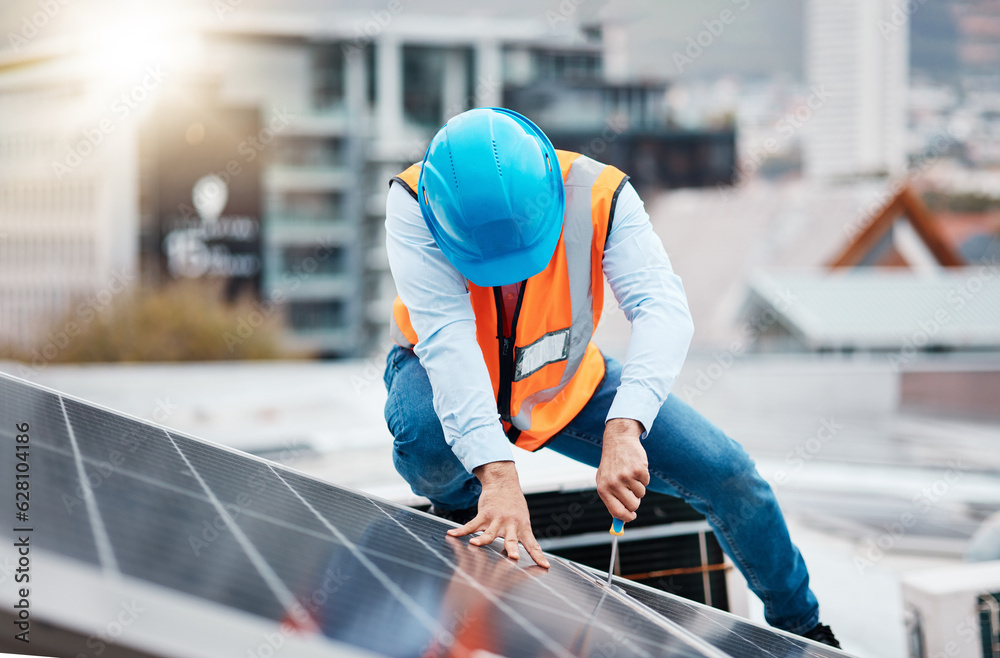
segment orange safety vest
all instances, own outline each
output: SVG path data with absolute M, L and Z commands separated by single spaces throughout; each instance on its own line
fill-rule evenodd
M 484 288 L 467 281 L 476 320 L 477 339 L 490 375 L 500 416 L 509 440 L 523 449 L 536 450 L 564 427 L 586 406 L 604 376 L 604 359 L 591 339 L 600 319 L 604 295 L 602 260 L 605 243 L 611 227 L 615 202 L 628 177 L 618 169 L 574 152 L 557 151 L 565 188 L 565 210 L 562 234 L 547 268 L 523 282 L 511 324 L 511 336 L 504 336 L 500 287 Z M 397 296 L 393 308 L 392 337 L 397 344 L 411 348 L 419 341 L 403 302 Z M 421 164 L 414 164 L 389 182 L 400 183 L 416 199 Z

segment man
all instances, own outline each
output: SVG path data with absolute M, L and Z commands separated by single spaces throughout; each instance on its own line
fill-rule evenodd
M 508 557 L 519 559 L 519 541 L 538 565 L 549 567 L 530 526 L 529 515 L 511 455 L 510 443 L 528 450 L 546 447 L 597 468 L 597 490 L 612 516 L 631 522 L 647 488 L 682 498 L 706 516 L 720 543 L 764 603 L 766 617 L 771 625 L 839 647 L 828 627 L 819 623 L 818 604 L 809 588 L 807 568 L 790 538 L 775 497 L 742 447 L 669 392 L 685 358 L 693 330 L 684 291 L 636 193 L 623 173 L 579 154 L 555 151 L 546 136 L 528 119 L 509 110 L 483 108 L 456 115 L 434 137 L 421 164 L 409 168 L 390 182 L 386 222 L 388 259 L 398 292 L 391 327 L 396 345 L 387 358 L 385 415 L 394 439 L 394 464 L 415 493 L 429 498 L 434 512 L 465 524 L 448 532 L 455 537 L 483 531 L 470 542 L 481 547 L 503 536 Z M 603 356 L 590 340 L 603 308 L 604 275 L 633 328 L 624 365 Z

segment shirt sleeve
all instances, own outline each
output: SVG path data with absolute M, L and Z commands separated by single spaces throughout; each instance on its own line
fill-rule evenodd
M 418 342 L 414 350 L 427 373 L 433 392 L 433 406 L 442 426 L 446 441 L 470 474 L 477 467 L 488 462 L 512 460 L 510 444 L 501 425 L 489 373 L 476 338 L 475 317 L 465 279 L 445 257 L 433 239 L 421 214 L 417 201 L 398 183 L 393 183 L 388 194 L 386 212 L 386 240 L 389 265 L 399 296 L 407 308 Z
M 634 419 L 642 424 L 644 439 L 676 379 L 685 360 L 693 333 L 693 323 L 680 277 L 675 274 L 660 239 L 654 232 L 641 200 L 631 184 L 627 183 L 618 195 L 611 230 L 605 246 L 603 269 L 616 300 L 632 326 L 619 388 L 606 419 L 621 418 Z

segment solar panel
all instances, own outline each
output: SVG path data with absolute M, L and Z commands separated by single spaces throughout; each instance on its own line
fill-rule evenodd
M 503 558 L 501 541 L 482 549 L 444 534 L 451 525 L 432 516 L 319 480 L 274 463 L 141 421 L 5 376 L 0 376 L 0 435 L 3 447 L 0 490 L 13 499 L 16 481 L 29 481 L 30 503 L 22 519 L 3 520 L 5 554 L 18 563 L 9 547 L 25 536 L 30 544 L 30 645 L 65 655 L 93 654 L 95 642 L 134 652 L 120 655 L 212 655 L 269 656 L 282 649 L 290 655 L 448 656 L 452 655 L 551 656 L 613 656 L 846 655 L 782 636 L 728 615 L 642 588 L 631 597 L 577 565 L 554 557 L 551 570 Z M 7 616 L 21 598 L 11 578 L 0 584 L 0 598 Z M 72 639 L 50 640 L 45 634 L 54 627 L 72 630 Z M 5 632 L 0 648 L 29 649 Z M 754 655 L 741 650 L 747 643 L 773 648 Z
M 818 658 L 833 658 L 845 656 L 844 652 L 812 642 L 800 637 L 754 624 L 735 615 L 729 614 L 712 607 L 697 604 L 681 597 L 664 595 L 659 591 L 639 583 L 616 578 L 615 582 L 629 595 L 663 616 L 670 619 L 727 654 L 749 658 L 771 658 L 775 656 L 808 656 Z

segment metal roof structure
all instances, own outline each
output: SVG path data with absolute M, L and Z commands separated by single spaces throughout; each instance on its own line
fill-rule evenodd
M 873 350 L 986 349 L 1000 347 L 1000 265 L 984 265 L 970 268 L 954 268 L 928 275 L 896 270 L 857 269 L 845 274 L 830 274 L 826 272 L 760 273 L 751 280 L 746 314 L 765 340 L 793 339 L 809 350 Z

